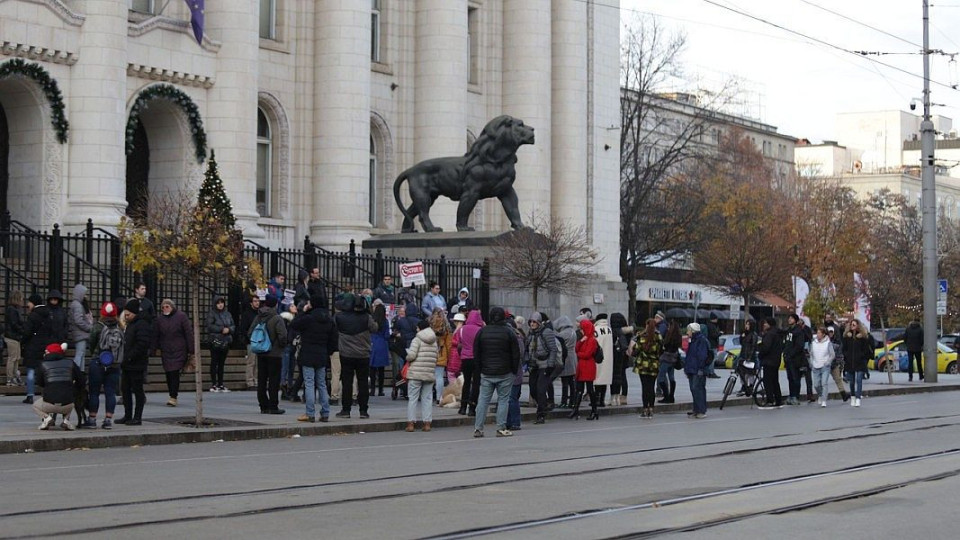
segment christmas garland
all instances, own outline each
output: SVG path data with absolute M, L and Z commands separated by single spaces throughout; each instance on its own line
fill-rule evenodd
M 69 125 L 64 113 L 65 107 L 58 83 L 40 65 L 28 63 L 21 59 L 14 59 L 0 65 L 0 80 L 17 75 L 31 79 L 42 89 L 50 105 L 52 113 L 51 121 L 59 143 L 63 144 L 67 142 Z
M 140 115 L 148 106 L 150 99 L 161 98 L 171 101 L 180 107 L 186 115 L 189 122 L 195 149 L 195 156 L 199 164 L 206 158 L 206 136 L 198 108 L 189 96 L 172 85 L 162 84 L 147 88 L 140 93 L 131 109 L 126 128 L 126 154 L 130 155 L 134 148 L 134 136 L 137 126 L 140 121 Z

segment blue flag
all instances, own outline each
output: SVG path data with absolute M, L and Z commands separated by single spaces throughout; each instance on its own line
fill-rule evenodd
M 202 44 L 204 29 L 204 0 L 185 0 L 191 13 L 191 25 L 193 32 L 198 44 Z

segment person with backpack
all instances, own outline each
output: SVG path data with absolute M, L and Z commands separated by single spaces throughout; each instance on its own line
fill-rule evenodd
M 217 296 L 207 317 L 206 328 L 209 336 L 211 356 L 210 371 L 211 383 L 210 392 L 231 392 L 224 384 L 224 371 L 227 354 L 231 346 L 236 329 L 232 315 L 226 308 L 226 299 L 221 296 Z
M 253 322 L 258 315 L 261 305 L 261 301 L 258 296 L 253 295 L 241 313 L 239 323 L 237 330 L 237 335 L 246 349 L 245 364 L 245 377 L 247 390 L 256 389 L 257 384 L 256 365 L 256 355 L 250 351 L 249 335 Z
M 166 404 L 170 407 L 176 407 L 182 370 L 195 355 L 194 337 L 192 324 L 185 313 L 179 310 L 171 299 L 162 299 L 161 304 L 161 316 L 157 319 L 151 350 L 160 350 L 162 363 L 165 374 L 169 397 Z
M 7 386 L 13 386 L 23 384 L 20 378 L 19 367 L 21 359 L 21 343 L 24 333 L 24 293 L 18 289 L 11 292 L 5 309 L 4 342 L 7 353 L 6 376 Z
M 698 323 L 690 323 L 687 327 L 687 334 L 689 338 L 689 345 L 684 363 L 684 371 L 688 378 L 693 401 L 693 410 L 688 412 L 688 416 L 698 419 L 705 418 L 707 410 L 706 391 L 706 365 L 710 362 L 709 351 L 711 346 Z
M 88 348 L 91 352 L 88 381 L 88 401 L 87 408 L 88 416 L 82 427 L 95 429 L 99 406 L 99 397 L 102 389 L 105 400 L 105 414 L 101 429 L 111 429 L 116 405 L 116 396 L 120 380 L 120 362 L 122 358 L 122 348 L 124 335 L 118 324 L 118 309 L 113 302 L 105 302 L 101 307 L 99 320 L 94 325 L 88 341 Z
M 73 296 L 68 308 L 67 314 L 68 330 L 70 342 L 75 350 L 74 361 L 83 373 L 85 367 L 85 356 L 87 348 L 87 342 L 93 327 L 93 317 L 85 297 L 88 290 L 83 284 L 76 284 L 73 290 Z
M 542 315 L 538 312 L 532 312 L 527 321 L 530 331 L 526 339 L 525 352 L 529 362 L 536 364 L 537 374 L 534 384 L 537 407 L 536 417 L 534 424 L 545 424 L 545 415 L 549 411 L 548 404 L 547 386 L 552 383 L 551 376 L 554 370 L 562 360 L 558 350 L 556 332 L 544 325 Z
M 30 405 L 34 402 L 34 391 L 35 372 L 43 358 L 46 346 L 51 343 L 62 343 L 68 340 L 67 314 L 62 306 L 63 297 L 59 290 L 53 289 L 47 296 L 46 305 L 40 296 L 35 294 L 30 296 L 29 301 L 34 306 L 28 315 L 24 328 L 24 340 L 22 344 L 24 360 L 24 366 L 27 370 L 27 379 L 26 398 L 22 401 Z
M 304 391 L 305 413 L 296 419 L 300 422 L 316 422 L 316 396 L 319 391 L 320 398 L 320 422 L 329 422 L 330 402 L 326 384 L 326 373 L 330 366 L 330 353 L 338 347 L 338 334 L 336 326 L 328 310 L 325 297 L 315 294 L 303 307 L 303 312 L 290 323 L 290 329 L 300 333 L 300 349 L 298 357 L 304 381 Z
M 257 397 L 261 414 L 285 414 L 284 410 L 279 408 L 279 395 L 282 353 L 287 341 L 286 325 L 276 311 L 278 300 L 276 296 L 268 294 L 256 318 L 252 321 L 248 336 L 252 353 L 257 355 Z
M 141 311 L 141 301 L 136 298 L 127 302 L 124 308 L 124 316 L 126 323 L 122 348 L 121 377 L 121 391 L 123 396 L 124 416 L 115 423 L 133 426 L 138 426 L 142 424 L 142 415 L 146 400 L 144 389 L 144 385 L 148 369 L 150 348 L 154 341 L 154 323 L 152 314 L 148 311 Z
M 599 417 L 597 408 L 599 399 L 594 384 L 597 372 L 597 362 L 602 350 L 596 338 L 596 331 L 593 323 L 588 317 L 579 319 L 580 336 L 575 346 L 575 352 L 578 360 L 576 373 L 577 391 L 573 405 L 573 410 L 569 416 L 570 419 L 580 419 L 579 411 L 585 390 L 590 400 L 591 412 L 587 419 L 596 421 Z
M 576 383 L 575 379 L 577 360 L 575 349 L 577 341 L 576 331 L 569 316 L 562 316 L 555 320 L 555 331 L 563 346 L 564 358 L 564 367 L 560 374 L 562 391 L 561 398 L 561 402 L 558 407 L 561 409 L 572 408 L 575 395 L 576 395 Z

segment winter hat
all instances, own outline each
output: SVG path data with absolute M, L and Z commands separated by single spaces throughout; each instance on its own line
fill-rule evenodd
M 276 308 L 278 301 L 277 296 L 272 294 L 267 294 L 265 300 L 265 306 L 271 308 Z
M 112 302 L 104 302 L 101 308 L 100 313 L 101 318 L 113 317 L 117 317 L 117 306 Z
M 127 302 L 124 307 L 124 310 L 136 314 L 140 313 L 141 306 L 141 302 L 137 299 L 132 299 Z
M 700 324 L 696 323 L 690 323 L 687 327 L 688 331 L 690 331 L 694 333 L 698 333 L 702 330 Z
M 466 321 L 466 316 L 462 313 L 456 313 L 453 318 L 453 321 L 457 321 L 464 322 Z
M 53 354 L 57 354 L 61 355 L 64 353 L 64 349 L 63 344 L 56 343 L 52 343 L 47 345 L 45 349 L 45 354 L 49 355 Z
M 31 295 L 28 298 L 28 302 L 29 302 L 35 306 L 42 305 L 44 302 L 43 297 L 36 293 Z
M 535 322 L 539 323 L 537 324 L 542 324 L 542 317 L 540 313 L 538 312 L 533 312 L 527 319 L 527 323 L 529 324 Z
M 666 317 L 662 311 L 657 311 L 655 315 L 655 318 L 658 318 L 665 321 Z

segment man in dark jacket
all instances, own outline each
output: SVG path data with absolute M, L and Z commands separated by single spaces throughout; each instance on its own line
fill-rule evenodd
M 473 347 L 474 356 L 480 376 L 480 393 L 476 412 L 474 437 L 483 437 L 483 426 L 486 418 L 487 410 L 495 388 L 497 392 L 498 406 L 496 416 L 498 437 L 507 437 L 513 435 L 506 425 L 509 408 L 509 401 L 513 382 L 521 361 L 521 354 L 515 332 L 506 325 L 504 308 L 494 306 L 490 311 L 490 323 L 482 328 L 476 336 Z
M 338 333 L 338 345 L 341 367 L 342 406 L 340 412 L 335 415 L 339 418 L 349 418 L 351 413 L 354 377 L 356 377 L 358 389 L 357 398 L 361 418 L 369 418 L 368 410 L 369 388 L 369 368 L 371 345 L 371 334 L 377 332 L 379 327 L 367 310 L 365 300 L 359 295 L 349 293 L 343 298 L 342 305 L 344 310 L 337 313 L 334 318 Z M 326 296 L 314 295 L 310 297 L 325 301 Z
M 704 323 L 703 331 L 710 347 L 709 357 L 714 359 L 719 346 L 719 340 L 721 333 L 719 325 L 719 317 L 715 314 L 711 314 L 709 321 Z M 707 378 L 716 379 L 721 378 L 715 372 L 715 368 L 712 362 L 708 362 L 705 371 Z
M 800 368 L 804 358 L 804 333 L 798 322 L 800 317 L 796 314 L 790 314 L 788 318 L 788 327 L 783 337 L 783 355 L 788 381 L 789 396 L 787 400 L 787 405 L 800 405 L 801 373 Z
M 246 348 L 246 369 L 245 373 L 247 385 L 247 389 L 255 389 L 257 384 L 256 367 L 256 355 L 251 353 L 249 345 L 249 333 L 253 321 L 257 316 L 259 312 L 261 302 L 258 296 L 255 295 L 251 297 L 249 304 L 244 309 L 240 317 L 237 334 Z
M 276 311 L 278 300 L 276 296 L 268 294 L 257 316 L 252 322 L 247 334 L 248 342 L 260 323 L 263 323 L 270 340 L 270 349 L 265 352 L 256 354 L 257 360 L 257 396 L 261 414 L 284 414 L 284 410 L 279 408 L 279 392 L 282 362 L 282 353 L 286 345 L 287 337 L 286 325 Z
M 706 369 L 710 361 L 708 350 L 711 346 L 698 323 L 692 323 L 687 326 L 687 334 L 689 338 L 689 344 L 684 362 L 684 371 L 688 378 L 693 402 L 693 410 L 687 415 L 699 419 L 705 418 L 707 409 L 706 394 Z
M 905 343 L 908 355 L 908 373 L 909 381 L 913 381 L 913 375 L 914 361 L 916 364 L 917 372 L 919 376 L 919 380 L 924 380 L 924 374 L 922 360 L 922 356 L 924 336 L 924 331 L 920 323 L 919 319 L 915 318 L 908 326 L 905 330 Z
M 321 279 L 320 270 L 317 266 L 310 269 L 309 280 L 307 283 L 307 288 L 310 298 L 317 296 L 321 297 L 326 304 L 328 302 L 328 298 L 325 286 Z
M 124 308 L 124 316 L 127 322 L 124 334 L 121 369 L 121 389 L 123 397 L 124 415 L 116 424 L 137 425 L 142 425 L 142 414 L 145 403 L 144 385 L 149 362 L 149 350 L 153 340 L 154 331 L 152 313 L 141 311 L 141 300 L 134 299 L 127 302 Z
M 382 283 L 373 290 L 373 299 L 379 299 L 386 305 L 396 304 L 396 289 L 393 283 L 393 277 L 389 274 L 385 274 L 382 279 Z
M 782 408 L 782 396 L 779 379 L 779 371 L 783 349 L 783 341 L 778 331 L 776 320 L 772 317 L 768 317 L 761 322 L 761 340 L 758 346 L 758 357 L 763 369 L 763 382 L 765 394 L 765 403 L 759 408 L 766 409 Z
M 61 344 L 53 343 L 45 347 L 45 355 L 40 365 L 37 380 L 37 384 L 43 388 L 42 397 L 33 404 L 33 409 L 43 419 L 38 429 L 45 430 L 51 425 L 56 423 L 56 414 L 63 414 L 61 429 L 74 431 L 75 427 L 69 422 L 69 417 L 73 410 L 77 393 L 82 383 L 83 374 L 75 363 L 70 359 L 65 357 Z
M 304 307 L 304 314 L 297 317 L 290 323 L 290 329 L 300 333 L 300 346 L 298 358 L 304 380 L 304 399 L 306 407 L 305 413 L 297 419 L 302 422 L 316 422 L 315 404 L 317 391 L 319 391 L 321 408 L 320 422 L 328 422 L 330 406 L 326 383 L 326 372 L 330 367 L 330 353 L 338 348 L 338 331 L 322 297 L 318 295 L 312 298 Z
M 68 335 L 67 315 L 62 305 L 63 297 L 59 290 L 51 290 L 47 297 L 46 304 L 36 304 L 28 316 L 24 328 L 23 347 L 24 366 L 27 370 L 27 395 L 23 403 L 34 403 L 34 375 L 39 366 L 44 354 L 45 347 L 51 343 L 62 343 L 67 341 Z M 35 295 L 31 297 L 31 302 L 41 300 Z

